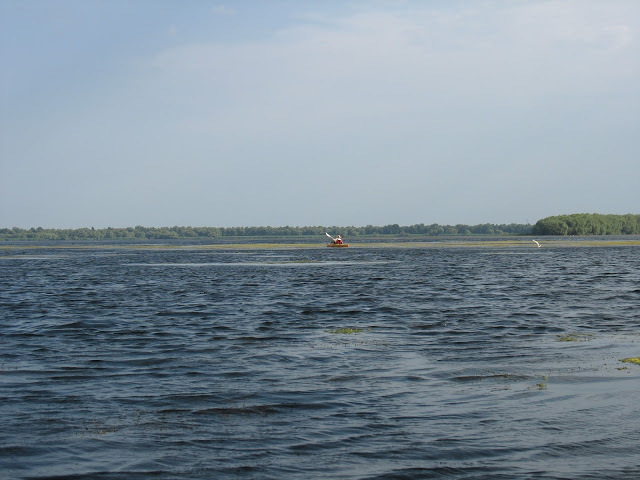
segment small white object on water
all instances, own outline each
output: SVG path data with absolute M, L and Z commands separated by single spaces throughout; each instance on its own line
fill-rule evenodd
M 536 243 L 537 247 L 541 247 L 540 243 L 538 241 L 534 240 L 531 240 Z

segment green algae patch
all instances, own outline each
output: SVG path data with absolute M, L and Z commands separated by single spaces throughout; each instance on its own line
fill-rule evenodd
M 542 377 L 542 381 L 530 387 L 531 389 L 538 390 L 547 390 L 548 388 L 548 383 L 549 377 L 546 375 Z
M 582 342 L 592 340 L 593 336 L 592 334 L 568 334 L 564 335 L 556 335 L 556 341 L 561 342 Z
M 329 329 L 325 330 L 326 333 L 339 334 L 346 334 L 348 335 L 361 333 L 365 331 L 364 329 L 358 328 L 337 328 L 335 329 Z
M 625 358 L 620 360 L 621 362 L 628 363 L 632 363 L 640 365 L 640 357 L 632 357 L 628 358 Z

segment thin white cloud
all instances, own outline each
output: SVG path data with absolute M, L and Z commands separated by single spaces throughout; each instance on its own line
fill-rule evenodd
M 235 10 L 224 5 L 217 5 L 212 7 L 210 11 L 214 14 L 217 15 L 233 15 L 236 13 Z
M 579 22 L 568 7 L 561 9 L 553 2 L 520 9 L 504 9 L 491 16 L 481 9 L 442 13 L 427 10 L 406 15 L 384 12 L 365 13 L 335 20 L 332 24 L 307 25 L 279 31 L 271 43 L 235 45 L 200 44 L 165 51 L 154 59 L 154 66 L 162 70 L 165 80 L 187 87 L 201 85 L 200 94 L 207 90 L 214 96 L 223 93 L 227 99 L 259 110 L 263 104 L 271 109 L 275 98 L 283 110 L 304 103 L 323 109 L 349 110 L 369 114 L 371 110 L 383 108 L 382 113 L 439 105 L 452 96 L 482 104 L 507 98 L 517 101 L 526 101 L 551 95 L 596 93 L 605 88 L 613 90 L 629 79 L 618 73 L 629 71 L 629 62 L 636 66 L 630 26 L 607 27 L 607 18 L 582 16 Z M 624 57 L 595 56 L 603 46 L 619 48 L 624 45 L 629 51 Z
M 633 39 L 633 32 L 631 27 L 627 25 L 613 25 L 604 27 L 604 35 L 609 36 L 609 45 L 615 50 L 631 46 Z

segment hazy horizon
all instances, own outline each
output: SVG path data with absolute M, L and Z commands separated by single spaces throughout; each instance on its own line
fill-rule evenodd
M 625 214 L 637 210 L 640 200 L 640 135 L 640 3 L 632 0 L 534 0 L 485 2 L 389 0 L 368 1 L 186 2 L 140 0 L 136 2 L 7 0 L 0 4 L 0 228 L 123 228 L 135 226 L 243 226 L 527 224 L 552 215 L 579 213 Z

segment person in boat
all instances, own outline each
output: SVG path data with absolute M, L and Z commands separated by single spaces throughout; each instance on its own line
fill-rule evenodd
M 337 238 L 333 239 L 332 240 L 334 244 L 343 244 L 343 241 L 340 234 L 339 236 L 338 234 Z

